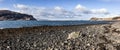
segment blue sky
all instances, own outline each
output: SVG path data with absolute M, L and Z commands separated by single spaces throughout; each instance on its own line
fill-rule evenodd
M 95 17 L 105 17 L 118 16 L 120 15 L 119 11 L 120 13 L 120 0 L 36 0 L 38 1 L 32 0 L 0 0 L 0 9 L 7 9 L 20 12 L 22 13 L 26 13 L 31 14 L 36 18 L 39 18 L 39 20 L 41 19 L 60 20 L 67 20 L 65 19 L 72 20 L 78 20 L 85 19 L 85 20 L 90 18 L 94 16 Z M 32 13 L 29 12 L 32 11 Z M 49 11 L 44 11 L 47 10 Z M 38 11 L 39 9 L 39 13 Z M 42 9 L 43 8 L 45 9 Z M 88 13 L 85 13 L 86 12 Z M 59 17 L 60 16 L 62 17 Z M 75 16 L 77 17 L 74 17 Z

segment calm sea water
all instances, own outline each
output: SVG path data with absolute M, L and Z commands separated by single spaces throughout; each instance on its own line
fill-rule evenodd
M 0 29 L 7 28 L 14 28 L 27 27 L 40 26 L 48 25 L 49 26 L 56 26 L 69 25 L 75 25 L 88 24 L 101 24 L 110 23 L 106 21 L 0 21 Z

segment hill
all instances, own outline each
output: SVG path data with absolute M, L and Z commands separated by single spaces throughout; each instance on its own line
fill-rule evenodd
M 7 20 L 36 20 L 32 15 L 24 14 L 12 11 L 8 10 L 0 10 L 0 21 Z

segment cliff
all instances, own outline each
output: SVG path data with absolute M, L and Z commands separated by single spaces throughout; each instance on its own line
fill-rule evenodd
M 32 27 L 21 28 L 5 29 L 1 29 L 0 32 L 0 50 L 120 50 L 120 22 L 117 22 L 109 24 L 91 25 L 86 25 L 70 26 L 48 26 Z
M 98 21 L 119 21 L 120 20 L 120 16 L 116 16 L 118 17 L 108 18 L 98 18 L 94 17 L 89 20 Z
M 36 19 L 32 17 L 34 16 L 25 14 L 20 13 L 7 10 L 0 10 L 0 21 L 7 20 L 36 20 Z

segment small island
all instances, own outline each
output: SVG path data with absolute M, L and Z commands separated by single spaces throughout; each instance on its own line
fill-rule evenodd
M 36 20 L 32 15 L 24 14 L 12 11 L 8 10 L 0 10 L 0 21 L 9 20 Z
M 120 16 L 114 16 L 116 17 L 106 18 L 101 18 L 93 17 L 89 20 L 96 21 L 120 21 Z

